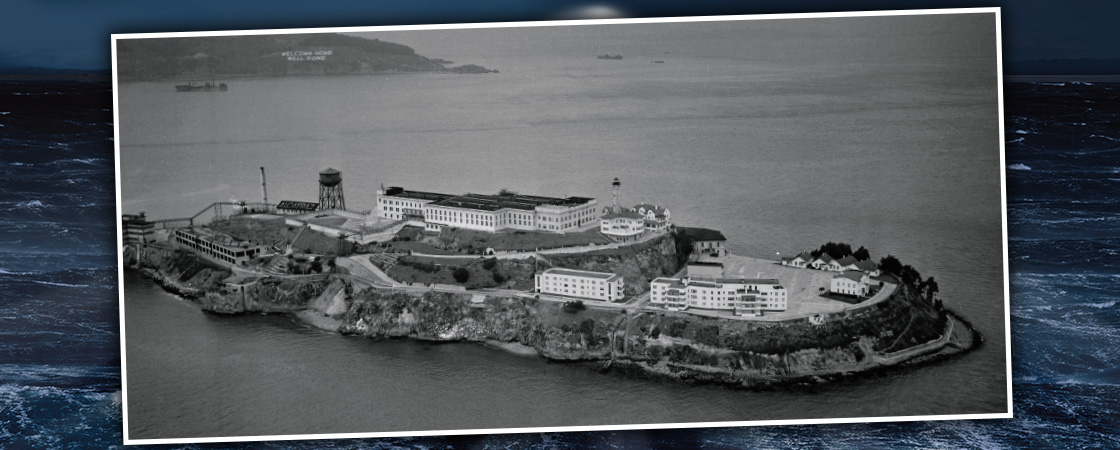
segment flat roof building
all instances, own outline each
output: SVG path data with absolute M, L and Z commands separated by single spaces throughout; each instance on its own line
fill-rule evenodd
M 473 194 L 455 195 L 405 190 L 399 186 L 378 191 L 377 216 L 390 219 L 423 221 L 426 229 L 438 230 L 445 226 L 493 232 L 509 229 L 517 230 L 566 232 L 578 229 L 593 221 L 596 202 L 595 198 L 574 196 L 565 198 L 525 195 L 504 192 L 496 195 Z
M 612 302 L 621 301 L 623 297 L 624 280 L 622 276 L 611 273 L 559 268 L 551 268 L 536 275 L 535 280 L 536 291 L 540 293 Z
M 265 248 L 261 245 L 254 245 L 246 241 L 242 241 L 231 236 L 204 228 L 177 228 L 172 235 L 172 241 L 183 247 L 216 260 L 233 265 L 241 264 L 260 254 Z
M 737 315 L 761 316 L 764 311 L 785 311 L 788 307 L 788 298 L 786 290 L 777 279 L 751 279 L 729 278 L 699 279 L 690 277 L 681 279 L 663 277 L 652 280 L 650 286 L 650 304 L 664 307 L 670 310 L 682 311 L 691 308 L 711 310 L 728 310 Z

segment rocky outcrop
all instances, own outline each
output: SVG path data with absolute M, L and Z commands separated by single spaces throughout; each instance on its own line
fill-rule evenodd
M 649 280 L 653 278 L 673 275 L 679 271 L 680 266 L 675 238 L 671 233 L 647 242 L 625 247 L 574 254 L 546 255 L 547 259 L 556 267 L 604 272 L 619 274 L 624 277 L 625 294 L 629 296 L 646 292 L 649 287 Z
M 191 298 L 201 297 L 208 291 L 218 289 L 224 280 L 231 275 L 230 271 L 193 254 L 179 249 L 147 246 L 137 253 L 135 247 L 128 247 L 124 253 L 125 261 L 131 261 L 139 267 L 149 269 L 143 273 L 148 278 L 155 281 L 171 292 Z
M 283 312 L 295 312 L 307 309 L 313 300 L 320 296 L 327 288 L 330 282 L 327 276 L 306 276 L 297 278 L 264 278 L 251 283 L 235 285 L 225 285 L 219 289 L 210 291 L 195 300 L 206 311 L 223 314 L 234 314 L 248 312 L 276 313 Z
M 558 305 L 525 298 L 487 297 L 483 303 L 471 303 L 471 295 L 431 292 L 416 295 L 384 290 L 371 289 L 360 294 L 352 303 L 349 310 L 342 318 L 341 332 L 376 338 L 408 337 L 422 340 L 450 342 L 455 341 L 482 342 L 487 341 L 514 342 L 534 348 L 541 355 L 554 360 L 597 360 L 609 357 L 610 352 L 605 332 L 595 332 L 599 329 L 606 330 L 608 317 L 597 312 L 578 314 L 564 313 Z M 572 322 L 577 319 L 582 320 L 579 324 Z
M 482 342 L 532 348 L 537 354 L 556 361 L 591 361 L 625 373 L 752 388 L 777 384 L 811 382 L 898 365 L 932 361 L 967 352 L 983 342 L 966 322 L 921 298 L 913 288 L 903 285 L 888 300 L 817 326 L 803 320 L 778 323 L 758 323 L 659 311 L 566 307 L 562 304 L 530 298 L 428 291 L 416 292 L 371 288 L 356 293 L 344 277 L 329 275 L 257 279 L 231 284 L 213 281 L 227 274 L 180 251 L 148 252 L 140 258 L 153 278 L 188 293 L 201 293 L 194 299 L 205 310 L 226 315 L 248 312 L 294 313 L 320 328 L 378 339 L 403 338 L 443 342 Z M 643 279 L 676 270 L 676 255 L 671 235 L 624 255 L 608 253 L 554 258 L 576 268 L 614 272 Z

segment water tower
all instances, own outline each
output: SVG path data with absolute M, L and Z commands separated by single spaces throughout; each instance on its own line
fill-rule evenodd
M 343 193 L 341 174 L 338 170 L 331 168 L 319 172 L 319 210 L 336 209 L 345 209 L 345 205 Z

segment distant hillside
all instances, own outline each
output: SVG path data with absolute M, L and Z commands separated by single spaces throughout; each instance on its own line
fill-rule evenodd
M 214 77 L 377 73 L 386 72 L 460 72 L 419 55 L 411 48 L 400 44 L 339 34 L 306 34 L 302 35 L 230 36 L 123 40 L 117 41 L 117 68 L 120 81 L 137 81 L 171 79 L 201 79 Z

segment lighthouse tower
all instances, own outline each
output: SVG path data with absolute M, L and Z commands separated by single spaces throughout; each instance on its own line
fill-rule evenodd
M 341 174 L 338 170 L 331 168 L 319 172 L 319 183 L 320 187 L 319 194 L 319 210 L 336 209 L 345 209 L 345 205 L 342 186 Z
M 622 209 L 620 202 L 620 188 L 621 184 L 619 179 L 615 177 L 612 183 L 612 200 L 613 198 L 612 212 L 616 213 L 620 213 Z

